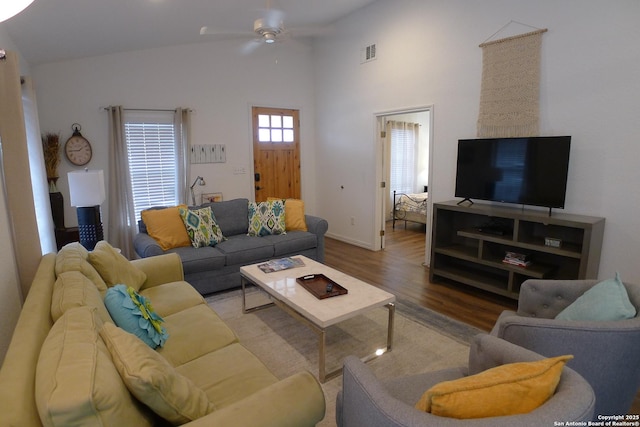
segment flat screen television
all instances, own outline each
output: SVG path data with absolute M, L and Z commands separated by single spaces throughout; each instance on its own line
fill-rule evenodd
M 472 202 L 474 199 L 555 208 L 564 208 L 568 170 L 571 136 L 550 136 L 544 137 L 501 138 L 462 139 L 458 141 L 458 149 L 455 196 Z

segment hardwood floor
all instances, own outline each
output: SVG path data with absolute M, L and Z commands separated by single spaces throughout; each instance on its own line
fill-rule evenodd
M 386 241 L 385 249 L 380 251 L 372 251 L 329 238 L 326 239 L 325 264 L 393 293 L 399 298 L 408 300 L 486 331 L 491 329 L 500 313 L 506 309 L 514 309 L 518 306 L 515 300 L 502 297 L 470 287 L 448 283 L 430 283 L 428 268 L 423 265 L 425 249 L 424 225 L 408 223 L 406 230 L 403 223 L 397 223 L 394 231 L 388 222 L 385 233 Z M 636 397 L 630 410 L 629 414 L 640 414 L 640 392 Z
M 516 301 L 470 287 L 448 283 L 430 283 L 428 267 L 424 266 L 425 242 L 424 225 L 408 222 L 406 230 L 403 222 L 397 223 L 394 230 L 389 222 L 385 231 L 386 241 L 385 250 L 373 251 L 330 238 L 326 238 L 325 264 L 393 293 L 398 297 L 415 303 L 487 331 L 491 329 L 500 313 L 506 309 L 515 309 L 517 305 Z

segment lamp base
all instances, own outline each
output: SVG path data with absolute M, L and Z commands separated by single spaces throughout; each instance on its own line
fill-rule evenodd
M 77 207 L 78 226 L 79 236 L 79 240 L 82 246 L 89 250 L 93 250 L 98 241 L 100 241 L 104 239 L 101 217 L 100 206 L 96 205 L 91 207 Z

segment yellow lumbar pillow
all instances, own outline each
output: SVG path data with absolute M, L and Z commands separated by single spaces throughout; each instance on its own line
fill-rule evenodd
M 147 233 L 156 240 L 162 249 L 165 250 L 178 247 L 191 246 L 191 241 L 179 212 L 180 207 L 187 209 L 186 204 L 173 207 L 169 207 L 162 209 L 152 209 L 141 211 L 141 217 L 147 229 Z
M 483 372 L 456 380 L 439 383 L 425 392 L 414 407 L 438 416 L 462 419 L 503 416 L 528 413 L 540 406 L 553 395 L 559 382 L 563 367 L 567 361 L 573 358 L 570 354 L 533 362 L 522 362 L 502 365 Z
M 285 210 L 285 227 L 286 231 L 308 231 L 305 219 L 304 201 L 297 199 L 284 199 Z M 283 199 L 272 197 L 268 197 L 267 201 L 282 200 Z

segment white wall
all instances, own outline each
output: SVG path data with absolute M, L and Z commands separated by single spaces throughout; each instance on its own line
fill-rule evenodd
M 198 174 L 204 177 L 207 186 L 195 186 L 197 200 L 202 192 L 222 192 L 225 200 L 241 197 L 253 198 L 253 171 L 251 128 L 251 105 L 300 109 L 301 129 L 302 194 L 308 211 L 313 213 L 315 205 L 314 119 L 313 72 L 309 47 L 301 44 L 264 46 L 250 55 L 238 54 L 242 41 L 231 40 L 141 51 L 46 64 L 34 67 L 42 132 L 60 132 L 62 143 L 72 134 L 71 125 L 76 122 L 82 125 L 82 134 L 93 144 L 94 156 L 88 167 L 107 171 L 107 114 L 100 108 L 110 105 L 122 105 L 126 108 L 162 108 L 189 107 L 195 110 L 192 120 L 193 144 L 225 144 L 227 163 L 192 165 L 191 183 Z M 63 156 L 60 169 L 59 189 L 65 197 L 65 226 L 77 224 L 75 212 L 69 205 L 67 171 L 75 169 Z M 106 202 L 102 207 L 103 223 L 108 223 Z M 240 175 L 234 174 L 234 169 L 243 166 L 248 173 Z
M 636 188 L 640 179 L 638 164 L 640 125 L 640 25 L 640 2 L 633 0 L 602 1 L 598 0 L 482 0 L 381 0 L 342 20 L 335 26 L 335 34 L 318 42 L 315 55 L 317 107 L 318 183 L 317 189 L 318 213 L 329 220 L 331 234 L 364 246 L 373 245 L 376 184 L 374 118 L 375 112 L 405 109 L 434 104 L 433 177 L 429 190 L 433 201 L 451 200 L 454 194 L 457 139 L 475 137 L 480 87 L 482 54 L 479 45 L 511 20 L 550 30 L 543 35 L 541 91 L 541 135 L 569 134 L 573 136 L 565 212 L 605 217 L 607 221 L 599 276 L 609 277 L 619 270 L 624 280 L 640 283 L 640 270 L 637 260 L 640 249 L 640 193 Z M 360 48 L 377 43 L 377 60 L 360 65 Z M 515 33 L 528 32 L 530 28 L 520 26 Z M 350 217 L 356 217 L 356 225 L 350 225 Z

